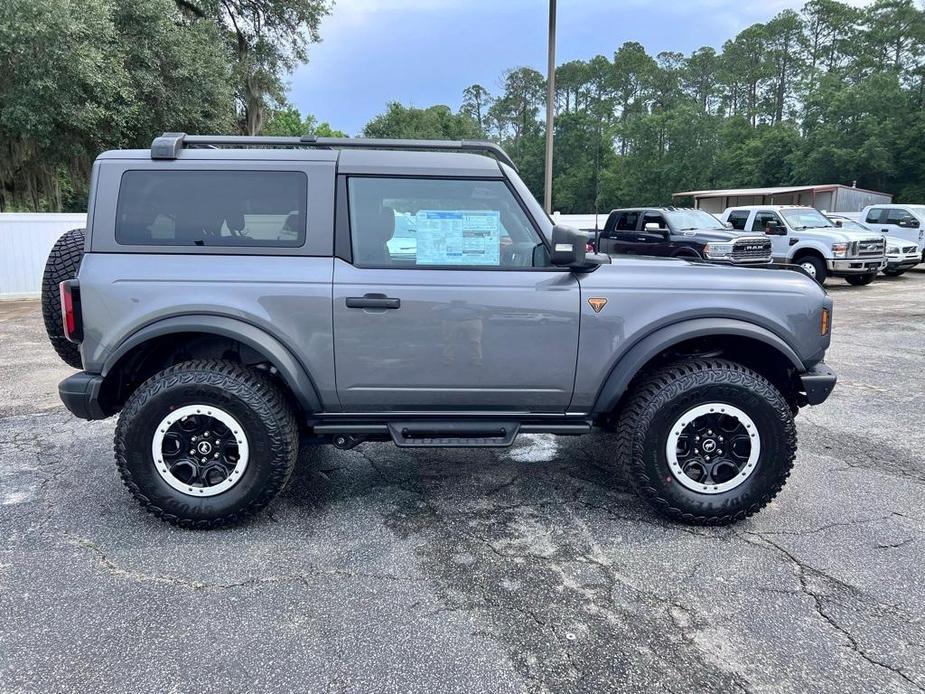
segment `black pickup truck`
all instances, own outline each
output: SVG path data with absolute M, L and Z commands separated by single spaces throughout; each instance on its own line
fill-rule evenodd
M 729 229 L 712 215 L 702 210 L 676 207 L 618 208 L 610 213 L 604 227 L 596 238 L 597 250 L 604 253 L 687 258 L 741 265 L 771 263 L 771 239 L 763 234 L 748 234 Z

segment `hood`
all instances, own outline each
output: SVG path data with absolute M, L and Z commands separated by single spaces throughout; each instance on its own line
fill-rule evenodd
M 673 232 L 673 235 L 707 241 L 724 242 L 733 241 L 740 238 L 767 238 L 763 233 L 757 232 L 744 232 L 735 230 L 715 229 L 696 229 Z
M 797 230 L 792 230 L 792 234 L 798 236 L 801 234 L 817 236 L 823 236 L 835 242 L 849 242 L 871 240 L 878 240 L 883 237 L 876 232 L 847 230 L 839 227 L 809 227 L 809 228 Z

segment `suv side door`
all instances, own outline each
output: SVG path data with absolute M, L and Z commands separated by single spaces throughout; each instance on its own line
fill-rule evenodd
M 782 235 L 770 235 L 772 247 L 772 258 L 777 262 L 785 262 L 789 256 L 789 249 L 792 239 L 789 228 L 781 217 L 774 210 L 757 210 L 754 215 L 748 229 L 753 232 L 765 234 L 768 222 L 776 222 L 786 233 Z
M 342 408 L 347 411 L 489 411 L 564 412 L 572 396 L 577 358 L 580 299 L 579 283 L 571 272 L 549 265 L 546 241 L 505 179 L 397 177 L 364 174 L 338 177 L 337 257 L 334 262 L 333 316 L 337 391 Z M 401 249 L 394 242 L 398 229 L 402 231 Z

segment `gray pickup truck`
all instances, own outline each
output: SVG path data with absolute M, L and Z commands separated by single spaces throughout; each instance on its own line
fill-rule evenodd
M 212 527 L 235 522 L 262 509 L 283 488 L 295 464 L 300 444 L 315 440 L 347 449 L 368 441 L 391 441 L 402 447 L 505 447 L 521 434 L 583 435 L 602 428 L 614 432 L 613 465 L 623 467 L 643 498 L 667 517 L 694 524 L 725 524 L 757 512 L 779 492 L 790 472 L 797 447 L 794 417 L 800 407 L 825 401 L 836 379 L 822 361 L 830 340 L 832 302 L 821 287 L 797 269 L 741 269 L 672 259 L 639 259 L 586 253 L 584 234 L 550 222 L 502 150 L 492 143 L 306 138 L 163 135 L 147 150 L 107 151 L 94 162 L 87 228 L 61 238 L 46 267 L 46 314 L 50 335 L 63 358 L 82 369 L 59 384 L 62 401 L 78 418 L 97 419 L 120 413 L 115 436 L 116 465 L 128 489 L 152 514 L 185 527 Z

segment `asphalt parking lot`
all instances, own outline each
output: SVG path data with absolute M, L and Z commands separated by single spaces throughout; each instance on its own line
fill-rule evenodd
M 925 268 L 860 289 L 832 280 L 835 332 L 828 360 L 841 377 L 831 400 L 798 416 L 800 446 L 795 470 L 781 496 L 758 516 L 731 528 L 697 529 L 662 522 L 630 494 L 611 467 L 612 440 L 604 434 L 573 439 L 523 435 L 512 449 L 428 451 L 369 444 L 345 453 L 324 446 L 305 449 L 293 481 L 269 513 L 241 528 L 208 532 L 177 530 L 145 514 L 122 487 L 112 460 L 113 420 L 88 423 L 70 417 L 57 400 L 56 383 L 68 373 L 45 340 L 37 302 L 0 302 L 0 691 L 219 692 L 253 691 L 438 692 L 604 691 L 899 692 L 925 690 L 925 426 Z

